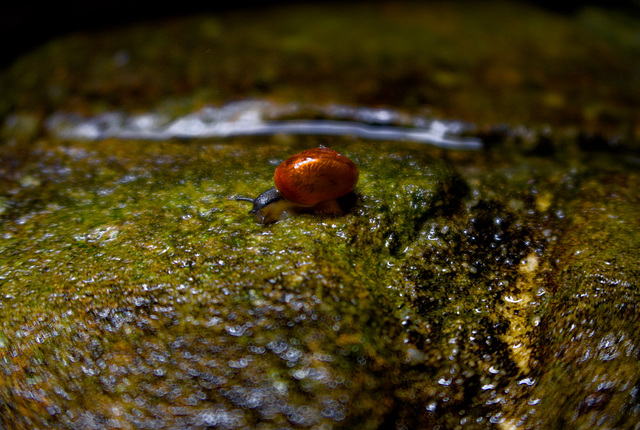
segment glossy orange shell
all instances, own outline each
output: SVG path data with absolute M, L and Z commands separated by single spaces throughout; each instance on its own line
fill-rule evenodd
M 274 176 L 275 185 L 283 197 L 296 204 L 307 206 L 312 206 L 322 201 L 335 199 L 345 195 L 352 191 L 358 179 L 359 171 L 355 163 L 348 158 L 329 148 L 320 147 L 303 151 L 290 157 L 281 163 L 276 170 Z

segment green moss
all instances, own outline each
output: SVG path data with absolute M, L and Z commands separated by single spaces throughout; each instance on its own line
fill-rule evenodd
M 637 276 L 640 271 L 638 259 L 638 195 L 633 190 L 640 184 L 638 175 L 609 170 L 603 171 L 587 171 L 582 173 L 583 181 L 569 194 L 575 197 L 560 205 L 564 217 L 568 220 L 553 257 L 559 273 L 552 286 L 556 290 L 545 316 L 541 332 L 540 354 L 542 365 L 540 391 L 544 392 L 540 407 L 549 410 L 555 426 L 570 424 L 577 427 L 599 426 L 630 427 L 637 422 L 637 404 L 629 387 L 637 386 L 640 330 L 637 308 L 640 301 Z M 559 411 L 574 410 L 574 415 L 569 416 Z
M 295 217 L 269 227 L 255 224 L 243 203 L 232 200 L 235 195 L 270 186 L 271 157 L 282 158 L 308 144 L 302 141 L 293 147 L 237 141 L 232 145 L 166 143 L 150 144 L 133 142 L 137 150 L 123 152 L 119 142 L 42 144 L 35 164 L 24 164 L 19 171 L 42 172 L 10 199 L 18 209 L 4 213 L 2 277 L 5 281 L 2 324 L 8 340 L 3 348 L 17 357 L 30 357 L 23 365 L 17 358 L 5 369 L 16 377 L 7 387 L 25 383 L 54 397 L 34 403 L 13 392 L 5 398 L 11 403 L 26 401 L 30 417 L 63 424 L 74 414 L 96 403 L 95 397 L 84 398 L 81 393 L 101 391 L 109 394 L 92 413 L 107 416 L 112 407 L 141 410 L 159 420 L 157 407 L 173 405 L 175 399 L 154 395 L 180 381 L 205 372 L 225 381 L 202 391 L 194 380 L 181 388 L 189 412 L 196 415 L 205 400 L 228 403 L 227 408 L 242 406 L 228 391 L 241 388 L 293 405 L 308 405 L 309 394 L 315 398 L 305 419 L 284 411 L 271 400 L 241 414 L 246 425 L 252 425 L 273 414 L 273 419 L 324 421 L 319 402 L 332 400 L 341 411 L 336 422 L 343 421 L 348 406 L 350 423 L 368 414 L 368 423 L 380 423 L 392 404 L 392 382 L 398 374 L 399 327 L 393 323 L 392 300 L 381 281 L 385 268 L 356 263 L 358 254 L 373 259 L 390 254 L 388 243 L 379 243 L 378 251 L 357 241 L 360 220 L 371 220 L 386 235 L 396 234 L 407 241 L 419 226 L 418 222 L 450 198 L 442 192 L 453 175 L 436 160 L 414 151 L 397 150 L 384 162 L 357 143 L 338 148 L 362 164 L 361 206 L 344 218 L 325 218 L 313 214 Z M 173 344 L 160 368 L 148 363 L 149 342 Z M 411 184 L 393 185 L 393 172 L 406 163 L 405 176 L 418 169 Z M 375 193 L 372 183 L 387 184 L 394 192 Z M 69 399 L 55 395 L 56 385 L 69 392 Z M 263 379 L 278 368 L 280 375 L 275 382 Z M 50 415 L 45 405 L 71 412 Z M 4 419 L 19 420 L 17 413 L 5 410 Z M 125 356 L 130 368 L 122 372 L 118 364 Z M 51 375 L 50 365 L 61 360 L 63 364 Z M 14 330 L 25 324 L 23 341 Z M 26 379 L 25 371 L 46 378 Z M 381 207 L 394 207 L 391 219 Z M 134 406 L 133 399 L 144 400 L 145 406 Z M 50 359 L 68 353 L 72 358 Z M 380 412 L 371 416 L 374 402 Z M 39 321 L 30 320 L 34 313 L 41 316 Z

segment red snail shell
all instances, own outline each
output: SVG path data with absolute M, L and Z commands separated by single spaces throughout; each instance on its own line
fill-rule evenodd
M 238 200 L 250 201 L 254 204 L 251 212 L 259 223 L 267 224 L 279 220 L 284 212 L 317 212 L 333 215 L 341 215 L 343 210 L 337 199 L 351 193 L 358 180 L 359 172 L 358 168 L 353 161 L 332 149 L 322 146 L 303 151 L 288 158 L 277 167 L 274 176 L 275 187 L 264 192 L 254 199 L 239 197 Z
M 274 173 L 274 181 L 277 189 L 284 198 L 298 205 L 313 206 L 323 201 L 335 199 L 345 195 L 352 191 L 358 179 L 359 171 L 354 162 L 332 149 L 325 147 L 319 147 L 303 151 L 290 157 L 280 164 Z

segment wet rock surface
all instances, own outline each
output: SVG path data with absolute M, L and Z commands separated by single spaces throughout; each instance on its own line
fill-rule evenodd
M 54 41 L 20 60 L 0 76 L 3 91 L 0 161 L 0 424 L 7 428 L 317 428 L 409 429 L 446 428 L 633 428 L 640 419 L 640 323 L 637 310 L 639 263 L 638 82 L 632 19 L 588 8 L 570 18 L 523 6 L 488 2 L 486 7 L 435 3 L 427 5 L 352 6 L 364 18 L 351 30 L 335 10 L 312 7 L 188 19 Z M 477 124 L 464 132 L 484 141 L 481 151 L 456 151 L 408 142 L 372 141 L 353 136 L 286 135 L 149 141 L 109 138 L 94 140 L 61 137 L 47 122 L 56 113 L 154 112 L 174 118 L 200 108 L 250 96 L 285 103 L 345 103 L 393 106 L 404 114 L 445 115 Z M 252 197 L 271 187 L 274 168 L 291 154 L 320 145 L 330 146 L 355 161 L 361 172 L 350 211 L 342 217 L 298 214 L 266 227 L 255 223 L 240 195 Z M 486 33 L 497 11 L 518 21 Z M 314 112 L 295 111 L 296 118 L 314 119 Z M 237 26 L 242 18 L 256 25 Z M 300 21 L 311 12 L 317 20 Z M 579 93 L 586 84 L 595 91 Z
M 409 240 L 417 228 L 415 223 L 451 197 L 443 189 L 459 179 L 453 170 L 430 156 L 399 148 L 396 161 L 384 163 L 363 144 L 346 146 L 342 151 L 363 166 L 381 164 L 374 172 L 364 167 L 357 212 L 335 219 L 309 215 L 292 218 L 268 228 L 255 224 L 243 203 L 231 199 L 238 193 L 248 193 L 267 181 L 274 162 L 301 147 L 237 141 L 223 145 L 168 143 L 150 146 L 138 141 L 135 158 L 116 156 L 121 142 L 99 143 L 61 144 L 41 147 L 31 173 L 16 171 L 24 185 L 11 200 L 21 203 L 6 210 L 3 226 L 3 318 L 6 385 L 4 419 L 21 425 L 114 426 L 202 426 L 272 428 L 326 424 L 352 426 L 356 423 L 375 428 L 391 408 L 401 362 L 401 328 L 393 317 L 394 305 L 386 293 L 386 267 L 380 259 L 390 258 L 388 240 Z M 375 190 L 384 181 L 396 187 L 399 198 L 413 202 L 413 206 L 392 201 L 388 186 Z M 380 201 L 392 202 L 393 208 L 380 210 Z M 404 176 L 411 184 L 391 184 Z M 413 168 L 400 167 L 409 160 Z M 73 160 L 73 169 L 62 168 Z

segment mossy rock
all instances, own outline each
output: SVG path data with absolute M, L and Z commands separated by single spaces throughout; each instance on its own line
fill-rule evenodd
M 244 204 L 233 197 L 269 187 L 273 166 L 309 142 L 286 145 L 252 141 L 227 143 L 158 143 L 130 142 L 126 151 L 119 141 L 97 143 L 43 143 L 17 170 L 3 214 L 2 269 L 3 288 L 2 317 L 4 372 L 3 422 L 19 426 L 151 425 L 277 428 L 287 425 L 307 426 L 324 424 L 376 428 L 393 405 L 393 388 L 399 375 L 401 328 L 394 318 L 396 296 L 388 295 L 385 266 L 365 264 L 374 259 L 389 258 L 401 239 L 408 243 L 425 218 L 454 197 L 446 192 L 447 185 L 460 180 L 454 170 L 434 158 L 401 148 L 382 159 L 362 144 L 343 144 L 340 150 L 361 165 L 360 202 L 351 214 L 334 219 L 312 214 L 293 217 L 268 227 L 256 224 Z M 402 176 L 412 181 L 410 186 L 395 181 Z
M 351 7 L 360 21 L 322 5 L 178 20 L 56 40 L 24 57 L 0 75 L 2 128 L 0 138 L 0 427 L 12 428 L 410 428 L 630 428 L 638 422 L 640 323 L 637 316 L 639 260 L 638 139 L 638 51 L 636 19 L 588 7 L 570 18 L 524 5 L 432 2 Z M 315 119 L 313 106 L 339 104 L 395 107 L 402 116 L 449 117 L 478 122 L 472 132 L 485 143 L 478 152 L 448 151 L 406 142 L 368 141 L 352 136 L 277 136 L 155 141 L 63 139 L 48 126 L 52 114 L 124 112 L 124 116 L 152 112 L 172 119 L 217 104 L 255 96 L 283 106 L 312 106 L 308 111 L 293 109 L 296 119 Z M 322 144 L 354 159 L 361 173 L 348 213 L 335 217 L 312 213 L 296 214 L 269 226 L 256 224 L 243 197 L 253 197 L 271 187 L 274 167 L 291 154 Z

